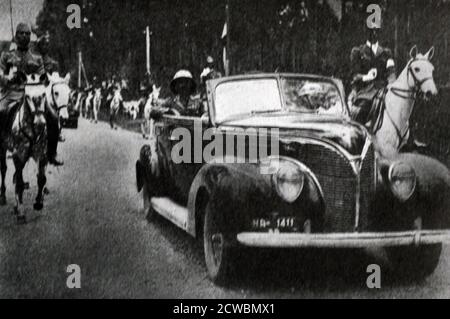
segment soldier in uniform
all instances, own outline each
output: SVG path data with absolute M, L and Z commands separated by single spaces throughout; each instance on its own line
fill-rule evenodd
M 351 56 L 351 63 L 353 79 L 352 84 L 352 92 L 349 97 L 349 105 L 351 105 L 351 115 L 353 119 L 365 125 L 372 106 L 372 101 L 379 90 L 384 88 L 396 79 L 396 73 L 394 60 L 391 50 L 383 47 L 379 44 L 378 35 L 380 26 L 367 27 L 367 42 L 352 49 Z
M 201 116 L 202 109 L 201 104 L 199 99 L 194 99 L 193 96 L 195 94 L 197 86 L 191 73 L 186 70 L 180 70 L 175 75 L 170 85 L 170 89 L 174 95 L 174 97 L 160 107 L 152 109 L 150 117 L 157 120 L 164 114 L 170 114 L 178 116 Z
M 204 103 L 204 108 L 206 108 L 207 103 L 206 101 L 207 97 L 206 90 L 206 81 L 223 77 L 221 73 L 215 70 L 215 65 L 214 67 L 215 62 L 213 58 L 209 55 L 207 58 L 207 64 L 202 73 L 200 77 L 201 88 L 200 91 L 200 100 L 201 98 L 203 105 Z
M 207 64 L 202 73 L 200 79 L 201 77 L 201 81 L 202 85 L 205 85 L 206 81 L 222 77 L 222 74 L 219 72 L 215 70 L 214 59 L 210 56 L 208 56 L 207 59 Z
M 51 112 L 46 112 L 46 118 L 48 134 L 48 148 L 47 152 L 49 163 L 55 166 L 61 166 L 65 163 L 57 159 L 57 152 L 58 142 L 63 139 L 60 136 L 60 129 L 59 118 L 54 116 L 54 114 L 58 114 L 56 109 Z M 41 56 L 44 66 L 46 73 L 51 74 L 59 71 L 59 66 L 57 61 L 50 57 L 49 53 L 50 45 L 50 36 L 48 32 L 47 32 L 38 39 L 36 48 L 37 52 Z
M 15 41 L 17 48 L 8 52 L 4 52 L 0 57 L 0 126 L 1 134 L 6 136 L 10 132 L 14 115 L 20 106 L 24 99 L 26 79 L 26 75 L 33 74 L 44 75 L 43 62 L 41 58 L 31 53 L 29 47 L 31 35 L 31 29 L 29 25 L 21 23 L 16 27 Z

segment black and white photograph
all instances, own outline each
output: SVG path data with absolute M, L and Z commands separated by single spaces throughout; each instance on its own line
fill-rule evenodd
M 168 318 L 261 315 L 282 316 L 277 301 L 315 299 L 450 299 L 450 0 L 0 0 L 0 299 L 122 299 L 171 300 L 164 310 Z

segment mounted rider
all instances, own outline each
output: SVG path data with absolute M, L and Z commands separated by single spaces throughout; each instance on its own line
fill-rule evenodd
M 151 112 L 151 118 L 158 120 L 164 114 L 170 114 L 178 116 L 201 116 L 202 109 L 200 100 L 193 97 L 196 91 L 197 86 L 191 73 L 186 70 L 180 70 L 175 75 L 170 85 L 170 89 L 175 96 L 161 106 L 163 107 L 154 108 Z
M 26 75 L 35 74 L 40 75 L 44 75 L 44 68 L 42 58 L 31 53 L 29 47 L 31 36 L 31 30 L 30 26 L 24 23 L 19 23 L 16 29 L 15 40 L 17 47 L 11 51 L 2 53 L 0 57 L 0 134 L 5 135 L 10 133 L 15 113 L 23 102 L 25 93 Z
M 378 92 L 389 84 L 395 81 L 396 77 L 396 68 L 391 49 L 382 47 L 379 43 L 378 35 L 382 25 L 367 25 L 367 42 L 352 49 L 351 56 L 351 63 L 353 80 L 352 81 L 352 91 L 349 97 L 349 104 L 351 107 L 351 118 L 365 125 L 368 121 L 368 116 L 371 110 L 373 101 Z
M 64 140 L 60 136 L 60 132 L 61 132 L 59 120 L 58 110 L 54 110 L 48 103 L 47 106 L 47 110 L 45 115 L 47 124 L 48 142 L 48 148 L 47 152 L 49 163 L 55 166 L 62 166 L 65 164 L 63 162 L 57 159 L 57 154 L 58 142 Z M 48 31 L 47 31 L 39 37 L 37 41 L 36 50 L 41 57 L 44 64 L 44 68 L 47 74 L 52 74 L 55 72 L 59 72 L 59 65 L 57 61 L 52 58 L 49 54 L 50 48 L 50 35 Z

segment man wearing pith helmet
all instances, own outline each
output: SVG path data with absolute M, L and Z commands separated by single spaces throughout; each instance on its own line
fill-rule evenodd
M 201 116 L 200 100 L 196 100 L 192 97 L 196 92 L 197 86 L 191 73 L 187 70 L 180 70 L 175 75 L 170 84 L 170 89 L 175 96 L 167 102 L 160 108 L 152 110 L 151 117 L 155 119 L 160 118 L 164 114 L 170 114 L 178 116 Z
M 57 61 L 53 59 L 50 55 L 50 35 L 48 31 L 47 31 L 39 37 L 37 41 L 37 45 L 36 48 L 37 52 L 41 55 L 44 65 L 45 70 L 48 74 L 52 74 L 55 72 L 59 72 L 59 65 Z
M 55 166 L 62 166 L 64 165 L 63 161 L 62 161 L 57 158 L 58 142 L 63 139 L 60 135 L 61 130 L 58 115 L 58 111 L 53 109 L 48 104 L 47 108 L 52 109 L 46 112 L 46 118 L 48 134 L 48 154 L 49 163 Z M 45 73 L 52 74 L 59 71 L 59 65 L 57 61 L 53 59 L 50 55 L 50 35 L 48 31 L 47 31 L 38 38 L 36 48 L 37 52 L 41 57 L 44 65 Z
M 15 39 L 16 47 L 8 52 L 3 52 L 0 57 L 0 134 L 8 134 L 11 129 L 13 116 L 23 100 L 25 93 L 26 75 L 32 74 L 36 74 L 40 75 L 44 74 L 44 69 L 42 59 L 38 56 L 31 53 L 29 47 L 31 36 L 31 27 L 27 24 L 23 23 L 19 23 L 16 29 Z

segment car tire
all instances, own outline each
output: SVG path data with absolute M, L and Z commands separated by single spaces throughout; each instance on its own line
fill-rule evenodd
M 203 227 L 203 241 L 205 262 L 209 277 L 215 284 L 222 285 L 229 283 L 235 271 L 236 253 L 237 248 L 233 246 L 230 236 L 224 232 L 223 226 L 218 220 L 218 214 L 212 209 L 210 204 L 206 205 Z
M 145 213 L 147 219 L 149 222 L 153 222 L 154 221 L 156 216 L 156 212 L 153 208 L 151 204 L 151 195 L 148 187 L 146 183 L 144 183 L 142 194 L 143 194 L 143 203 L 144 215 Z
M 390 273 L 394 280 L 417 281 L 423 280 L 432 274 L 433 274 L 439 263 L 442 250 L 442 244 L 438 244 L 434 245 L 429 245 L 417 247 L 404 247 L 386 248 L 387 255 L 390 268 Z

